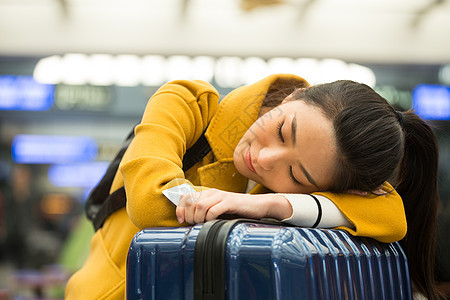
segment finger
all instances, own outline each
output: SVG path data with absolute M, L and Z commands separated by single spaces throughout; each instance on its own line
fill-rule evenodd
M 176 209 L 176 213 L 177 219 L 179 224 L 182 224 L 184 222 L 185 218 L 185 207 L 177 206 Z
M 205 217 L 205 221 L 213 220 L 224 214 L 230 214 L 236 213 L 236 205 L 238 204 L 231 200 L 227 200 L 229 201 L 223 201 L 217 202 L 214 206 L 210 207 Z
M 188 193 L 180 196 L 179 201 L 177 205 L 177 206 L 182 207 L 188 207 L 192 205 L 195 201 L 193 199 L 193 195 L 192 193 Z
M 219 203 L 209 209 L 205 217 L 205 221 L 213 220 L 218 218 L 220 215 L 224 214 L 223 204 L 221 203 Z
M 178 205 L 179 207 L 184 209 L 184 221 L 190 224 L 194 224 L 194 219 L 195 205 L 192 199 L 192 195 L 190 194 L 185 194 L 180 197 L 180 201 Z
M 204 195 L 202 195 L 202 196 L 195 206 L 194 219 L 195 223 L 198 223 L 203 222 L 206 220 L 206 216 L 209 210 L 213 207 L 219 203 L 220 203 L 221 199 L 213 195 L 208 197 Z

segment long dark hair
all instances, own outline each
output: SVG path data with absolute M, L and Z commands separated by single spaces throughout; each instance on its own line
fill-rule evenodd
M 329 190 L 333 192 L 343 192 L 353 189 L 370 192 L 375 190 L 386 180 L 391 182 L 403 199 L 408 225 L 408 234 L 400 242 L 408 258 L 413 287 L 429 299 L 439 298 L 435 288 L 434 275 L 435 233 L 436 229 L 437 209 L 439 201 L 437 182 L 438 164 L 438 148 L 435 136 L 429 125 L 411 111 L 399 113 L 382 97 L 367 85 L 345 80 L 295 90 L 293 98 L 305 101 L 320 108 L 333 123 L 339 156 L 333 185 Z

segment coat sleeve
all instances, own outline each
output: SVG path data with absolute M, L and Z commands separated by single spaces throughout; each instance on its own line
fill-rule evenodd
M 354 226 L 354 228 L 342 227 L 337 227 L 337 229 L 343 229 L 356 236 L 361 236 L 370 237 L 384 243 L 394 242 L 402 239 L 406 234 L 407 226 L 403 203 L 401 197 L 389 183 L 385 182 L 383 189 L 387 194 L 381 195 L 374 195 L 362 196 L 350 194 L 336 194 L 325 192 L 313 193 L 324 196 L 331 200 Z
M 141 229 L 148 227 L 169 226 L 178 226 L 175 213 L 175 207 L 161 192 L 167 188 L 187 182 L 182 169 L 182 159 L 187 149 L 195 143 L 209 123 L 217 110 L 219 97 L 217 91 L 208 83 L 201 81 L 173 81 L 161 87 L 149 101 L 147 105 L 140 124 L 135 128 L 135 137 L 126 152 L 119 167 L 122 176 L 127 197 L 127 213 L 134 224 Z

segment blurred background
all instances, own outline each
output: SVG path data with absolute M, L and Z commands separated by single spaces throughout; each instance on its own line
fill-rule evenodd
M 67 277 L 82 264 L 87 254 L 93 227 L 84 219 L 83 204 L 90 190 L 98 181 L 129 131 L 139 121 L 147 101 L 160 85 L 172 79 L 202 79 L 210 81 L 222 95 L 243 84 L 251 83 L 271 73 L 285 72 L 300 75 L 313 84 L 341 79 L 352 79 L 370 85 L 400 110 L 415 108 L 417 113 L 433 125 L 440 144 L 440 193 L 442 204 L 440 208 L 437 259 L 439 281 L 450 282 L 450 242 L 447 233 L 450 229 L 450 157 L 450 1 L 446 0 L 231 0 L 227 1 L 205 0 L 0 0 L 0 299 L 61 299 Z

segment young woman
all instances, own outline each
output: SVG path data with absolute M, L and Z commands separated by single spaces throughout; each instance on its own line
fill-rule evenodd
M 432 300 L 435 296 L 432 268 L 436 208 L 438 200 L 436 183 L 437 163 L 437 149 L 433 133 L 427 125 L 412 113 L 398 113 L 382 98 L 367 86 L 347 81 L 309 87 L 306 81 L 294 75 L 273 75 L 249 86 L 238 88 L 222 100 L 218 107 L 218 95 L 213 87 L 202 81 L 175 81 L 161 87 L 148 104 L 141 123 L 136 129 L 136 136 L 126 152 L 110 192 L 125 186 L 128 206 L 111 215 L 93 237 L 90 255 L 83 268 L 72 276 L 66 290 L 66 298 L 101 299 L 124 298 L 126 254 L 132 238 L 140 229 L 200 222 L 228 213 L 255 218 L 271 217 L 301 226 L 341 228 L 355 235 L 372 237 L 386 243 L 401 240 L 410 260 L 411 273 L 415 289 Z M 212 149 L 203 160 L 184 173 L 182 169 L 182 159 L 187 148 L 191 147 L 207 127 L 206 137 Z M 161 192 L 187 182 L 199 192 L 183 196 L 177 209 Z M 406 237 L 406 222 L 402 199 L 386 180 L 392 180 L 403 197 L 408 221 L 408 233 Z M 319 206 L 323 217 L 318 218 Z

